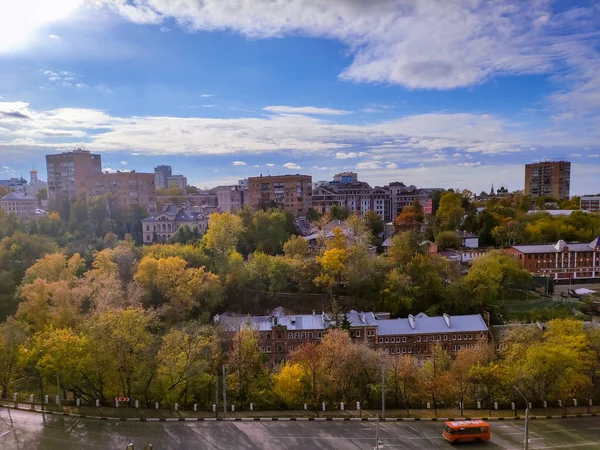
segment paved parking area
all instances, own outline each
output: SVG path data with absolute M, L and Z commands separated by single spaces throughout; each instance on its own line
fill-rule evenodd
M 269 450 L 317 449 L 364 450 L 375 448 L 376 433 L 383 444 L 382 449 L 447 449 L 452 448 L 441 436 L 442 422 L 432 422 L 238 422 L 121 422 L 48 415 L 4 409 L 0 411 L 0 450 L 27 450 L 124 449 L 129 442 L 135 443 L 135 450 L 142 450 L 146 444 L 152 444 L 154 450 L 212 449 Z M 530 449 L 600 449 L 600 417 L 595 417 L 565 419 L 537 420 L 530 422 Z M 505 449 L 518 450 L 523 449 L 524 425 L 522 421 L 492 422 L 492 440 L 486 443 L 466 444 L 462 448 L 475 449 Z

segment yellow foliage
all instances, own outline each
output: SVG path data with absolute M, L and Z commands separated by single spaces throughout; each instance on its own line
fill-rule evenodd
M 306 376 L 306 373 L 300 364 L 294 363 L 286 363 L 279 372 L 272 375 L 273 383 L 273 392 L 287 404 L 291 406 L 299 404 L 303 400 L 303 396 L 305 392 L 305 387 L 304 380 Z

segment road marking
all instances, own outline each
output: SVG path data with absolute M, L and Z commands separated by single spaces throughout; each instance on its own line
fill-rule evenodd
M 545 431 L 542 433 L 551 433 L 564 432 L 568 432 L 579 431 L 576 429 L 563 429 L 559 430 Z
M 588 446 L 599 446 L 600 444 L 600 440 L 599 442 L 595 442 L 579 444 L 575 444 L 561 445 L 555 446 L 537 447 L 536 450 L 554 449 L 563 448 L 585 447 Z

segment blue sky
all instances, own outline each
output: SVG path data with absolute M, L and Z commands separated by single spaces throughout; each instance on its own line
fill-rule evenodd
M 215 186 L 257 174 L 308 173 L 316 180 L 327 180 L 341 170 L 356 170 L 362 179 L 378 186 L 396 180 L 419 185 L 487 190 L 491 184 L 523 189 L 523 164 L 544 158 L 563 158 L 573 161 L 572 194 L 600 193 L 600 7 L 593 1 L 425 0 L 340 0 L 333 2 L 294 0 L 273 2 L 269 0 L 135 0 L 21 0 L 0 5 L 0 176 L 26 173 L 34 165 L 44 174 L 44 155 L 81 146 L 102 154 L 105 170 L 130 169 L 149 172 L 156 164 L 169 164 L 198 187 Z

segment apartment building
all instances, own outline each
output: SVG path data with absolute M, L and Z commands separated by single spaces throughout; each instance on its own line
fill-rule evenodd
M 81 195 L 87 195 L 86 177 L 94 175 L 98 175 L 102 173 L 101 158 L 100 154 L 93 154 L 85 150 L 78 149 L 70 152 L 65 152 L 60 154 L 46 155 L 48 190 L 49 198 L 54 199 L 60 196 L 65 196 L 70 199 L 75 199 Z
M 592 279 L 600 277 L 600 237 L 589 243 L 567 243 L 561 240 L 554 244 L 530 245 L 519 245 L 506 248 L 504 252 L 512 255 L 521 263 L 522 267 L 532 273 L 550 276 L 555 280 L 568 279 Z
M 155 180 L 155 185 L 156 189 L 168 189 L 168 178 L 172 176 L 172 167 L 167 165 L 159 165 L 154 168 Z
M 232 185 L 228 186 L 218 186 L 217 188 L 218 205 L 221 211 L 231 213 L 241 208 L 245 204 L 246 191 L 238 185 Z
M 248 178 L 248 202 L 250 206 L 257 209 L 262 207 L 271 205 L 288 210 L 296 217 L 305 216 L 309 208 L 312 208 L 312 177 L 307 175 L 298 175 L 261 176 Z
M 448 316 L 430 317 L 423 313 L 403 319 L 390 319 L 387 313 L 379 313 L 350 311 L 347 315 L 350 326 L 349 332 L 352 340 L 363 342 L 375 348 L 380 348 L 386 353 L 392 355 L 410 354 L 425 360 L 431 353 L 433 345 L 438 343 L 451 355 L 455 355 L 457 351 L 487 341 L 489 334 L 488 325 L 481 315 Z M 265 352 L 275 364 L 288 358 L 291 353 L 297 350 L 305 343 L 318 343 L 335 323 L 327 313 L 291 315 L 284 312 L 282 308 L 278 308 L 269 315 L 261 316 L 240 316 L 227 313 L 215 316 L 214 322 L 222 327 L 230 338 L 237 331 L 244 328 L 250 328 L 258 332 L 260 350 Z
M 600 210 L 600 195 L 595 196 L 580 196 L 580 209 L 589 213 L 598 213 Z
M 357 213 L 360 217 L 367 211 L 373 209 L 373 200 L 372 196 L 373 190 L 369 184 L 365 182 L 356 181 L 348 182 L 334 182 L 322 184 L 313 190 L 313 208 L 320 213 L 329 213 L 333 205 L 348 209 L 351 214 Z M 337 174 L 335 178 L 342 179 L 342 174 Z M 385 206 L 382 202 L 380 210 L 384 210 Z
M 525 194 L 535 197 L 542 196 L 548 196 L 560 199 L 568 199 L 570 195 L 570 185 L 571 163 L 567 161 L 548 161 L 525 165 Z
M 87 193 L 87 198 L 89 199 L 109 193 L 114 193 L 122 206 L 128 208 L 137 206 L 146 208 L 148 212 L 152 214 L 156 212 L 157 202 L 155 184 L 155 173 L 140 173 L 132 171 L 130 172 L 121 172 L 89 175 L 86 179 Z
M 208 220 L 210 213 L 215 212 L 211 207 L 194 210 L 186 208 L 180 208 L 174 205 L 168 205 L 163 211 L 141 220 L 144 244 L 151 244 L 155 242 L 164 243 L 181 227 L 187 226 L 191 229 L 198 229 L 203 235 L 208 228 Z
M 0 199 L 0 209 L 9 215 L 12 214 L 22 218 L 29 218 L 35 216 L 37 205 L 37 200 L 23 192 L 11 192 Z
M 411 206 L 416 199 L 419 203 L 425 208 L 428 204 L 430 206 L 429 210 L 432 210 L 431 203 L 429 203 L 436 189 L 432 188 L 418 188 L 413 185 L 407 186 L 401 182 L 394 182 L 385 187 L 390 190 L 392 216 L 391 221 L 401 213 L 403 208 L 407 206 Z

